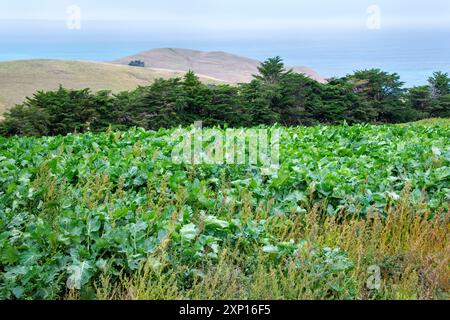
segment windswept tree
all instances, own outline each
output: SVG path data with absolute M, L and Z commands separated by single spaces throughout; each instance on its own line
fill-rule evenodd
M 418 119 L 430 117 L 450 117 L 450 79 L 447 73 L 444 73 L 439 71 L 434 73 L 428 80 L 429 85 L 415 87 L 408 90 L 408 99 L 412 109 L 415 111 Z
M 96 100 L 95 95 L 91 93 L 89 89 L 75 90 L 64 89 L 61 85 L 57 91 L 39 91 L 29 98 L 21 105 L 14 107 L 10 112 L 6 114 L 6 122 L 10 125 L 18 120 L 23 123 L 18 127 L 22 133 L 29 135 L 62 135 L 74 132 L 84 132 L 92 129 L 92 125 L 98 118 L 99 103 L 101 103 L 102 99 Z M 24 126 L 30 127 L 24 131 Z
M 296 125 L 311 125 L 321 121 L 325 117 L 322 106 L 321 97 L 321 87 L 320 83 L 302 74 L 291 72 L 284 75 L 280 84 L 280 95 L 274 102 L 274 108 L 280 115 L 282 124 L 291 126 Z
M 23 105 L 18 105 L 9 110 L 4 116 L 4 120 L 0 124 L 0 134 L 6 136 L 20 135 L 27 136 L 42 136 L 49 135 L 50 117 L 46 111 L 33 106 L 27 106 Z
M 429 116 L 434 117 L 450 117 L 450 79 L 447 73 L 439 72 L 435 72 L 432 77 L 429 78 L 430 91 L 432 100 L 431 103 L 432 107 Z
M 403 88 L 404 82 L 400 81 L 400 76 L 396 73 L 392 73 L 384 72 L 378 69 L 371 69 L 358 71 L 353 74 L 346 77 L 346 79 L 354 85 L 354 91 L 360 95 L 365 100 L 368 109 L 373 110 L 377 113 L 375 121 L 384 123 L 395 122 L 409 121 L 410 115 L 407 109 L 407 105 L 404 101 L 404 97 L 405 89 Z
M 292 72 L 292 70 L 287 71 L 281 57 L 277 56 L 278 57 L 270 58 L 262 63 L 258 68 L 259 75 L 254 75 L 255 78 L 263 81 L 269 84 L 275 84 L 280 82 L 284 76 Z
M 450 94 L 450 79 L 448 73 L 444 73 L 440 71 L 436 72 L 434 72 L 432 77 L 430 77 L 428 81 L 430 85 L 431 91 L 433 98 L 439 98 L 446 95 Z
M 269 124 L 273 124 L 280 121 L 280 115 L 274 108 L 274 101 L 276 101 L 280 95 L 279 90 L 273 86 L 256 79 L 248 83 L 240 85 L 240 102 L 250 116 L 248 124 L 252 125 Z
M 247 109 L 245 105 L 242 102 L 239 95 L 239 88 L 227 85 L 215 85 L 209 87 L 210 93 L 210 101 L 202 109 L 202 119 L 205 126 L 225 126 L 233 127 L 246 126 L 251 124 L 251 109 Z
M 182 105 L 182 124 L 188 125 L 194 122 L 199 120 L 203 120 L 202 115 L 210 104 L 211 96 L 211 91 L 206 85 L 202 83 L 197 75 L 193 71 L 189 70 L 185 75 L 182 82 L 182 92 L 179 98 L 178 102 L 181 107 Z
M 336 79 L 332 79 L 326 84 L 321 85 L 322 89 L 320 95 L 322 105 L 320 110 L 320 114 L 315 113 L 314 117 L 320 119 L 321 122 L 332 123 L 342 123 L 344 120 L 350 123 L 370 122 L 377 117 L 377 112 L 360 96 L 354 91 L 353 85 L 341 78 Z
M 416 114 L 415 118 L 420 119 L 428 117 L 433 113 L 434 105 L 433 101 L 431 97 L 431 90 L 430 86 L 427 85 L 423 86 L 417 86 L 412 88 L 408 90 L 408 100 L 412 109 Z
M 151 86 L 144 88 L 139 99 L 132 110 L 132 124 L 138 126 L 152 130 L 157 130 L 164 127 L 170 127 L 179 125 L 181 123 L 183 115 L 183 105 L 182 101 L 183 91 L 183 85 L 181 79 L 177 78 L 169 80 L 157 79 Z

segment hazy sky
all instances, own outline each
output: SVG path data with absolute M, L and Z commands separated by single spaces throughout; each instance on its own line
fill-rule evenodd
M 448 53 L 450 49 L 450 0 L 116 0 L 0 0 L 0 60 L 43 58 L 109 61 L 134 53 L 158 47 L 178 47 L 212 51 L 219 50 L 259 59 L 280 55 L 291 65 L 304 65 L 312 67 L 326 76 L 342 75 L 363 68 L 376 67 L 401 73 L 405 80 L 415 84 L 423 81 L 435 70 L 450 71 L 450 63 Z M 80 9 L 80 28 L 70 28 L 70 15 L 67 9 L 73 5 Z M 376 14 L 379 24 L 379 28 L 368 28 Z M 378 13 L 372 11 L 367 8 L 375 8 Z
M 72 4 L 81 7 L 82 19 L 108 21 L 121 20 L 146 21 L 151 23 L 155 26 L 169 24 L 173 27 L 188 24 L 190 28 L 236 29 L 247 30 L 266 28 L 299 28 L 308 27 L 312 28 L 359 27 L 364 27 L 367 19 L 367 8 L 371 5 L 378 5 L 381 10 L 384 27 L 450 28 L 450 0 L 308 0 L 188 0 L 132 0 L 122 1 L 100 0 L 27 0 L 16 1 L 8 0 L 0 0 L 0 20 L 32 19 L 36 20 L 65 20 L 67 16 L 66 8 Z

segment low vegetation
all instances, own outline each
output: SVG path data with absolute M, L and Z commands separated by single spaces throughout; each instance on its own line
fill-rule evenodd
M 152 130 L 136 129 L 40 138 L 30 137 L 0 138 L 0 298 L 9 299 L 319 299 L 448 299 L 450 244 L 448 237 L 450 189 L 449 120 L 429 121 L 425 123 L 398 125 L 354 125 L 295 127 L 283 129 L 280 169 L 276 175 L 262 176 L 258 166 L 197 165 L 175 164 L 171 158 L 173 129 Z

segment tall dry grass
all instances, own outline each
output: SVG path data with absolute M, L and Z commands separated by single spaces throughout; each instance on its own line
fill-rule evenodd
M 348 217 L 344 212 L 338 217 L 328 217 L 319 203 L 308 210 L 307 214 L 267 217 L 263 206 L 254 212 L 244 204 L 241 215 L 245 219 L 256 221 L 265 219 L 272 234 L 282 241 L 305 241 L 305 249 L 293 256 L 274 259 L 255 245 L 251 250 L 240 248 L 239 242 L 224 244 L 217 262 L 203 264 L 186 282 L 186 274 L 192 273 L 193 266 L 181 264 L 167 264 L 163 262 L 168 243 L 164 241 L 158 253 L 148 259 L 147 263 L 137 272 L 122 276 L 118 281 L 103 275 L 96 286 L 97 296 L 102 299 L 291 299 L 448 299 L 450 290 L 449 275 L 450 249 L 449 235 L 450 211 L 431 214 L 425 203 L 411 206 L 409 191 L 407 187 L 400 200 L 386 208 L 386 215 L 373 209 L 366 218 Z M 353 268 L 347 272 L 327 274 L 326 262 L 312 256 L 313 247 L 341 248 L 353 263 Z M 367 284 L 371 276 L 370 269 L 373 265 L 380 270 L 380 288 L 369 288 Z

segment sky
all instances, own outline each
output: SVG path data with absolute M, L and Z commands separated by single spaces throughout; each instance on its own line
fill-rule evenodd
M 169 47 L 187 48 L 209 51 L 225 51 L 260 60 L 279 54 L 288 64 L 309 66 L 327 76 L 342 75 L 362 68 L 377 67 L 391 72 L 398 71 L 410 83 L 420 83 L 435 70 L 450 71 L 450 0 L 156 0 L 0 0 L 0 61 L 39 58 L 109 61 L 152 48 Z
M 58 20 L 62 21 L 67 19 L 67 7 L 75 5 L 81 9 L 81 18 L 86 21 L 144 21 L 155 27 L 170 25 L 174 28 L 179 27 L 220 30 L 238 29 L 243 31 L 255 29 L 330 28 L 353 28 L 364 27 L 368 16 L 367 8 L 372 5 L 380 7 L 383 27 L 412 28 L 450 28 L 450 1 L 446 0 L 333 0 L 180 0 L 132 0 L 122 1 L 100 0 L 24 0 L 18 1 L 0 0 L 0 20 L 3 20 L 3 25 L 7 25 L 6 20 Z

